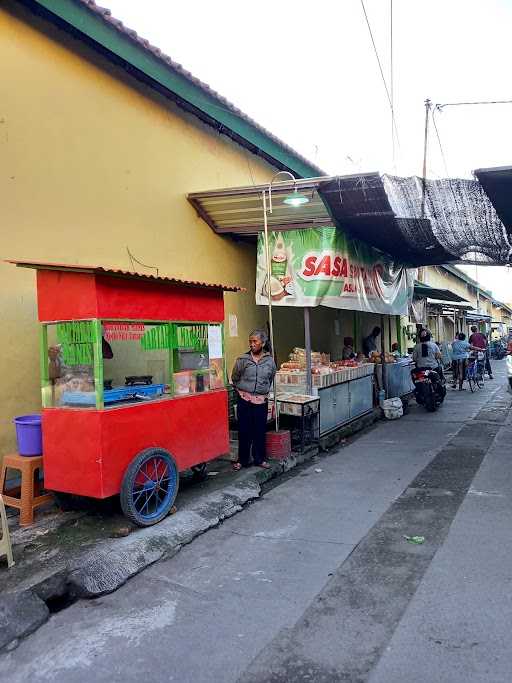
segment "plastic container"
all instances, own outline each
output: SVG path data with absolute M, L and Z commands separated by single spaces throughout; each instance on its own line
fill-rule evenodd
M 279 431 L 266 432 L 266 452 L 267 458 L 282 461 L 290 457 L 291 453 L 291 435 L 289 430 L 281 430 Z
M 41 415 L 36 414 L 20 416 L 14 418 L 14 425 L 15 423 L 18 451 L 19 455 L 24 456 L 36 456 L 41 455 L 43 451 L 42 446 L 42 438 Z
M 175 390 L 176 394 L 180 395 L 189 394 L 190 392 L 190 381 L 191 377 L 190 372 L 186 371 L 181 371 L 183 372 L 174 373 L 174 382 Z

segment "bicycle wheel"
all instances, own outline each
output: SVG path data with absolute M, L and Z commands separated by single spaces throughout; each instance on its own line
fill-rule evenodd
M 475 382 L 479 389 L 483 388 L 484 386 L 484 377 L 483 373 L 479 372 L 475 374 Z
M 475 374 L 475 369 L 474 365 L 470 365 L 467 369 L 466 376 L 467 381 L 470 388 L 472 393 L 474 393 L 476 389 Z

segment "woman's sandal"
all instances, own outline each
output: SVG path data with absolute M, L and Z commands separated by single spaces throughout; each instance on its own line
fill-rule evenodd
M 270 467 L 271 467 L 269 463 L 265 461 L 262 462 L 255 466 L 265 469 L 270 469 Z
M 232 467 L 234 471 L 240 471 L 242 467 L 241 463 L 239 462 L 233 462 Z

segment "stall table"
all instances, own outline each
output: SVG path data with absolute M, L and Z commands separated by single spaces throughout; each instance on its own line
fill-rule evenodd
M 373 379 L 374 363 L 367 363 L 360 366 L 343 368 L 333 373 L 313 375 L 314 390 L 318 392 L 320 418 L 319 423 L 319 435 L 323 436 L 372 411 L 373 407 Z M 276 376 L 276 392 L 281 395 L 285 393 L 306 393 L 305 373 L 290 373 L 279 371 Z
M 299 453 L 304 453 L 306 447 L 319 442 L 320 432 L 319 409 L 320 403 L 320 399 L 314 396 L 302 394 L 278 394 L 275 399 L 277 416 L 280 421 L 282 416 L 286 416 L 284 422 L 292 423 L 291 426 L 292 444 L 296 449 L 300 449 Z M 293 422 L 298 422 L 298 429 L 293 429 Z

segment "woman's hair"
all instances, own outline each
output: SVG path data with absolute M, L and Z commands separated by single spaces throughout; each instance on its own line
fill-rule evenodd
M 462 341 L 466 339 L 466 337 L 465 333 L 461 332 L 457 335 L 457 338 Z
M 353 346 L 353 338 L 351 337 L 344 337 L 344 345 L 347 346 Z
M 254 337 L 252 336 L 258 337 L 261 341 L 263 346 L 263 350 L 270 352 L 270 342 L 267 334 L 265 330 L 259 329 L 255 329 L 250 333 L 249 337 Z
M 422 356 L 423 358 L 428 357 L 428 346 L 427 341 L 428 343 L 431 339 L 431 335 L 429 331 L 425 330 L 420 333 L 420 337 L 423 343 L 422 344 Z

